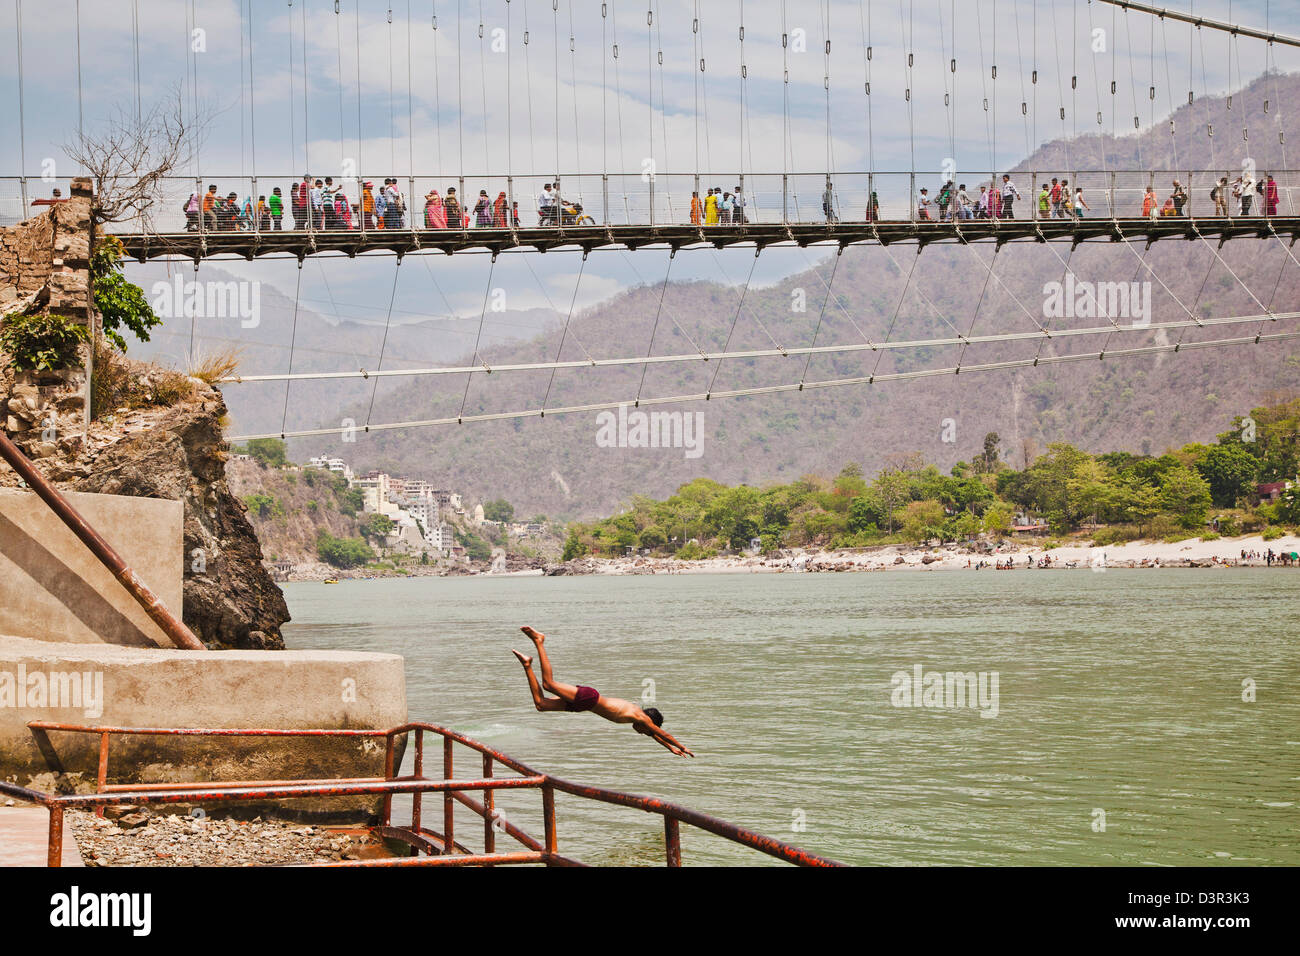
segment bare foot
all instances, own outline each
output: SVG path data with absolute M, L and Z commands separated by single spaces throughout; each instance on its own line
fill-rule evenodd
M 535 644 L 540 645 L 544 643 L 545 635 L 537 631 L 530 626 L 521 626 L 521 631 L 527 635 Z
M 517 650 L 512 649 L 512 652 L 525 668 L 530 667 L 532 661 L 532 657 L 525 655 Z

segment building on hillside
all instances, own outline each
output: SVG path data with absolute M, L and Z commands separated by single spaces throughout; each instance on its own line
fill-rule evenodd
M 395 526 L 392 533 L 385 537 L 385 546 L 395 552 L 405 554 L 419 553 L 426 550 L 426 544 L 420 533 L 414 521 L 407 517 Z
M 402 503 L 404 509 L 411 517 L 417 521 L 426 529 L 438 523 L 438 511 L 436 503 L 430 498 L 421 497 L 419 498 L 407 498 Z
M 390 493 L 390 475 L 378 472 L 371 472 L 364 477 L 356 480 L 355 486 L 361 490 L 363 495 L 363 510 L 368 513 L 380 513 L 393 518 L 401 509 Z
M 1280 482 L 1264 483 L 1258 484 L 1256 491 L 1261 503 L 1269 503 L 1277 501 L 1287 489 L 1289 482 L 1281 481 Z
M 450 526 L 437 523 L 426 527 L 425 541 L 430 550 L 436 551 L 442 554 L 450 554 L 456 546 L 453 530 Z
M 460 514 L 463 510 L 462 498 L 461 494 L 445 489 L 430 489 L 430 493 L 434 498 L 439 508 L 450 510 Z
M 326 457 L 322 455 L 309 459 L 309 465 L 313 467 L 343 476 L 351 484 L 353 477 L 352 470 L 343 459 Z
M 484 510 L 481 503 L 475 505 L 472 515 L 472 523 L 476 526 L 481 526 L 485 523 Z
M 404 481 L 404 496 L 410 499 L 425 498 L 431 498 L 434 492 L 430 483 L 422 479 L 406 478 Z

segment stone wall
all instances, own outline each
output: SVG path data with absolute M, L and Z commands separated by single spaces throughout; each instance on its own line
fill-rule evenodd
M 11 312 L 58 314 L 76 319 L 84 325 L 89 323 L 91 314 L 90 259 L 92 243 L 91 228 L 92 185 L 88 178 L 73 179 L 69 198 L 16 225 L 0 228 L 0 317 Z

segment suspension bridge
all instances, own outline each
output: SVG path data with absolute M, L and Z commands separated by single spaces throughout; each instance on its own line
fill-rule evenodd
M 205 171 L 199 154 L 188 157 L 189 174 L 98 177 L 98 187 L 137 195 L 126 213 L 103 225 L 137 261 L 296 258 L 295 338 L 303 259 L 324 255 L 415 254 L 535 252 L 616 250 L 667 249 L 671 263 L 680 250 L 824 246 L 838 254 L 860 245 L 922 249 L 934 244 L 992 244 L 996 252 L 973 275 L 1007 288 L 997 273 L 997 252 L 1007 243 L 1043 243 L 1071 278 L 1070 254 L 1082 243 L 1120 243 L 1167 296 L 1174 319 L 1125 325 L 1095 301 L 1098 325 L 1061 329 L 1015 299 L 1031 328 L 974 336 L 975 318 L 964 333 L 908 278 L 902 296 L 914 291 L 953 334 L 907 341 L 863 333 L 855 343 L 799 346 L 727 351 L 625 355 L 492 366 L 476 347 L 468 365 L 385 370 L 382 344 L 376 368 L 341 372 L 293 372 L 293 352 L 284 373 L 231 377 L 227 382 L 286 381 L 302 380 L 460 374 L 487 372 L 637 366 L 747 358 L 958 346 L 958 361 L 939 367 L 811 380 L 727 390 L 671 395 L 477 414 L 466 412 L 427 420 L 361 425 L 367 431 L 812 389 L 1290 339 L 1299 313 L 1274 310 L 1276 291 L 1252 290 L 1220 252 L 1227 242 L 1250 240 L 1281 253 L 1282 269 L 1300 267 L 1293 248 L 1300 233 L 1300 170 L 1288 168 L 1276 49 L 1300 47 L 1300 40 L 1274 31 L 1125 0 L 1053 2 L 1034 0 L 975 0 L 979 68 L 966 65 L 956 3 L 885 3 L 779 3 L 779 23 L 754 20 L 738 0 L 734 18 L 710 4 L 599 3 L 599 120 L 584 112 L 583 83 L 596 101 L 596 64 L 579 58 L 578 35 L 594 31 L 596 13 L 553 0 L 530 28 L 528 0 L 456 4 L 450 28 L 429 3 L 433 90 L 436 171 L 416 172 L 416 22 L 409 4 L 387 5 L 388 156 L 366 156 L 362 63 L 384 27 L 367 19 L 366 3 L 286 2 L 289 151 L 308 173 L 264 174 L 258 165 L 258 50 L 265 54 L 254 3 L 243 0 L 240 19 L 239 140 L 241 170 L 224 176 Z M 1246 292 L 1254 307 L 1249 315 L 1201 316 L 1145 260 L 1152 243 L 1178 239 L 1206 249 L 1206 277 L 1220 269 Z M 1246 59 L 1265 70 L 1264 131 L 1225 129 L 1196 112 L 1206 95 L 1206 36 L 1214 59 L 1221 40 L 1231 81 Z M 984 125 L 989 161 L 927 169 L 916 163 L 918 90 L 942 77 L 943 107 L 921 115 L 921 148 L 957 154 L 962 119 Z M 998 136 L 1023 133 L 1027 156 L 1040 141 L 1040 116 L 1080 149 L 1053 169 L 999 161 Z M 690 36 L 692 110 L 678 116 L 668 104 L 664 27 Z M 890 114 L 890 135 L 901 142 L 905 119 L 908 169 L 878 168 L 876 113 L 886 84 L 901 85 L 903 108 Z M 185 3 L 186 60 L 180 104 L 198 127 L 201 8 Z M 20 174 L 0 179 L 0 222 L 16 221 L 58 181 Z M 824 157 L 809 172 L 814 117 L 790 78 L 820 59 Z M 839 168 L 834 155 L 848 117 L 865 121 L 867 170 Z M 322 146 L 318 106 L 332 25 L 338 128 Z M 751 81 L 771 86 L 780 78 L 780 142 L 751 115 Z M 963 365 L 967 346 L 1038 340 L 1037 355 Z M 25 157 L 22 0 L 15 0 L 20 152 Z M 136 119 L 143 115 L 139 0 L 131 0 Z M 1122 134 L 1144 129 L 1156 142 L 1136 149 L 1137 166 L 1109 159 Z M 1097 351 L 1044 355 L 1044 342 L 1105 335 Z M 380 217 L 371 211 L 380 178 L 403 197 L 399 214 Z M 328 214 L 317 213 L 317 192 L 300 208 L 289 199 L 297 184 L 310 191 L 326 167 Z M 998 87 L 999 42 L 1016 41 L 1011 90 Z M 547 25 L 554 93 L 547 101 L 536 79 Z M 939 20 L 925 54 L 917 54 L 917 9 Z M 472 173 L 464 155 L 476 127 L 482 130 L 484 173 Z M 399 102 L 406 99 L 406 173 L 396 175 Z M 735 135 L 736 160 L 721 162 L 711 142 L 724 127 Z M 455 104 L 442 99 L 440 55 L 455 62 Z M 84 137 L 80 3 L 76 25 L 79 136 Z M 1186 330 L 1238 325 L 1250 334 L 1185 340 Z M 1180 338 L 1111 349 L 1110 340 L 1173 331 Z M 647 110 L 628 163 L 629 101 Z M 552 128 L 555 154 L 538 162 L 537 126 Z M 1181 161 L 1203 145 L 1220 162 L 1198 170 Z M 1171 63 L 1183 54 L 1181 28 L 1186 27 L 1186 89 L 1175 84 Z M 338 434 L 346 429 L 282 429 L 261 438 Z M 1132 41 L 1132 17 L 1142 18 L 1150 38 L 1144 53 Z M 355 77 L 344 73 L 344 26 L 351 26 Z M 644 55 L 644 85 L 633 89 L 631 57 Z M 488 106 L 488 91 L 504 80 L 498 116 Z M 520 142 L 514 110 L 526 106 L 528 136 Z M 1050 62 L 1039 63 L 1039 31 L 1051 38 Z M 820 329 L 832 300 L 833 268 L 816 326 Z M 1168 139 L 1160 143 L 1156 109 L 1168 112 Z M 448 222 L 446 198 L 454 188 L 461 212 Z M 560 210 L 538 208 L 547 183 Z M 224 212 L 210 211 L 208 195 L 231 198 Z M 1055 73 L 1055 83 L 1040 107 L 1040 80 Z M 356 127 L 348 129 L 344 105 L 356 98 Z M 394 83 L 394 66 L 406 68 L 405 91 Z M 747 279 L 726 342 L 743 313 Z M 479 76 L 464 76 L 477 46 Z M 687 153 L 686 172 L 663 172 Z M 884 44 L 893 58 L 887 67 L 876 62 Z M 278 190 L 280 212 L 261 204 Z M 512 73 L 523 60 L 523 96 Z M 508 55 L 488 66 L 499 41 Z M 998 118 L 1009 95 L 1017 110 Z M 717 89 L 735 84 L 721 107 Z M 575 315 L 569 306 L 560 349 Z M 1033 35 L 1026 59 L 1021 30 Z M 469 106 L 480 91 L 481 114 Z

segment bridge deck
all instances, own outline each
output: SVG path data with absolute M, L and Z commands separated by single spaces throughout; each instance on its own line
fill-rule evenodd
M 631 225 L 501 228 L 329 231 L 191 232 L 152 234 L 117 234 L 129 255 L 140 261 L 162 257 L 251 259 L 274 255 L 290 255 L 300 258 L 327 253 L 341 254 L 435 252 L 450 254 L 472 250 L 500 251 L 529 248 L 541 252 L 557 248 L 616 248 L 713 246 L 719 248 L 737 244 L 774 245 L 931 243 L 981 241 L 1117 241 L 1150 242 L 1173 239 L 1187 240 L 1284 237 L 1292 245 L 1300 236 L 1300 217 L 1254 217 L 1127 219 L 970 220 L 954 222 L 921 222 L 899 221 L 736 225 L 699 227 L 692 225 Z

